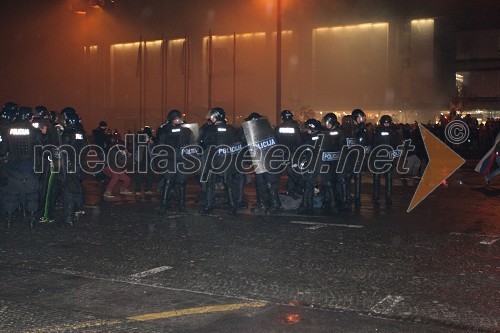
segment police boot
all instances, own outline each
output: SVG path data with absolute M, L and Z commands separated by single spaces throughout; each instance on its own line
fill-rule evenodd
M 74 222 L 75 220 L 73 216 L 74 215 L 70 215 L 65 218 L 65 226 L 68 227 L 72 227 L 74 226 Z
M 322 189 L 324 193 L 324 201 L 322 209 L 323 209 L 323 212 L 328 213 L 334 205 L 334 192 L 332 187 L 327 185 L 324 185 Z
M 237 186 L 235 192 L 236 192 L 236 196 L 237 208 L 240 209 L 246 209 L 248 206 L 244 194 L 244 177 L 243 174 L 237 182 Z
M 257 214 L 258 213 L 265 213 L 266 211 L 265 199 L 266 195 L 265 192 L 262 187 L 262 183 L 258 182 L 257 181 L 255 185 L 256 187 L 256 191 L 257 201 L 255 205 L 255 206 L 250 209 L 251 213 Z
M 303 195 L 302 202 L 298 210 L 299 215 L 300 214 L 309 214 L 313 211 L 312 210 L 313 190 L 309 188 L 305 188 L 304 191 Z
M 386 175 L 386 204 L 388 205 L 392 205 L 392 183 L 393 179 L 392 174 L 391 172 Z
M 74 225 L 74 204 L 72 198 L 68 199 L 65 198 L 65 202 L 63 204 L 64 216 L 64 220 L 65 226 L 70 226 L 70 227 Z
M 258 200 L 255 205 L 255 206 L 250 209 L 251 213 L 257 214 L 258 213 L 265 213 L 266 211 L 266 207 L 263 201 Z
M 162 194 L 159 213 L 161 214 L 165 214 L 167 210 L 169 201 L 173 188 L 173 179 L 166 179 L 165 182 L 163 189 Z
M 6 226 L 7 228 L 11 228 L 12 224 L 14 224 L 16 217 L 15 213 L 7 213 L 6 216 Z
M 187 213 L 187 211 L 185 205 L 186 186 L 187 185 L 181 185 L 179 188 L 179 196 L 178 200 L 179 206 L 179 211 L 183 213 Z
M 36 212 L 29 212 L 28 216 L 30 223 L 30 227 L 33 228 L 38 224 L 38 213 Z
M 237 209 L 235 195 L 233 187 L 233 184 L 225 184 L 226 187 L 227 185 L 227 195 L 228 199 L 229 211 L 228 211 L 230 215 L 233 215 L 237 213 Z
M 360 206 L 361 204 L 360 196 L 361 192 L 361 182 L 362 178 L 360 173 L 354 175 L 355 183 L 354 203 L 356 206 Z
M 347 185 L 346 180 L 343 176 L 339 181 L 338 184 L 340 197 L 339 200 L 339 205 L 338 207 L 339 211 L 343 211 L 350 210 L 350 203 L 348 202 Z
M 280 211 L 280 206 L 279 202 L 278 193 L 275 191 L 270 183 L 267 183 L 266 185 L 269 195 L 270 202 L 270 206 L 267 211 L 267 213 L 272 214 Z
M 380 198 L 380 175 L 378 174 L 374 174 L 373 177 L 373 192 L 372 201 L 374 204 L 379 202 Z
M 207 182 L 205 187 L 206 189 L 206 202 L 205 202 L 203 207 L 200 208 L 199 213 L 202 214 L 208 214 L 212 212 L 214 208 L 215 196 L 215 191 L 214 184 L 211 184 Z
M 351 189 L 352 177 L 353 179 L 352 173 L 349 173 L 346 179 L 345 178 L 346 192 L 346 203 L 350 204 L 348 205 L 352 204 L 353 200 L 351 193 Z

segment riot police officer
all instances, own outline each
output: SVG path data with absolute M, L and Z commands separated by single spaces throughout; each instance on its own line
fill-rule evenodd
M 253 163 L 256 167 L 255 178 L 255 185 L 257 197 L 257 201 L 254 207 L 250 208 L 252 213 L 258 213 L 265 212 L 271 214 L 278 212 L 281 208 L 278 191 L 278 185 L 279 175 L 266 170 L 265 166 L 261 165 L 255 165 L 257 163 L 267 163 L 262 160 L 257 160 Z M 259 148 L 257 145 L 261 142 L 266 142 L 270 145 L 274 142 L 275 145 L 277 142 L 276 138 L 274 137 L 275 133 L 268 120 L 264 118 L 259 114 L 254 112 L 248 116 L 242 126 L 244 126 L 246 133 L 249 137 L 250 143 L 252 147 L 251 149 L 257 149 L 260 151 L 259 155 L 263 154 L 265 156 L 265 150 L 270 148 Z M 270 205 L 266 205 L 268 201 Z
M 323 138 L 320 136 L 322 128 L 320 121 L 313 119 L 308 119 L 305 123 L 306 136 L 304 142 L 304 151 L 299 154 L 298 166 L 302 175 L 304 186 L 304 190 L 301 204 L 298 210 L 298 213 L 303 214 L 309 214 L 313 212 L 313 203 L 315 187 L 321 166 L 321 163 L 317 163 L 321 148 Z
M 179 211 L 186 213 L 185 200 L 187 180 L 186 175 L 177 169 L 184 157 L 182 153 L 184 148 L 192 143 L 193 137 L 192 131 L 188 128 L 182 126 L 183 122 L 182 113 L 176 109 L 172 109 L 169 113 L 165 122 L 157 131 L 157 145 L 153 150 L 153 154 L 161 151 L 163 145 L 167 146 L 172 150 L 167 151 L 166 158 L 167 165 L 166 166 L 167 170 L 163 174 L 163 186 L 161 189 L 160 214 L 165 214 L 167 210 L 170 198 L 174 188 L 174 185 L 178 185 L 178 207 Z
M 210 110 L 210 120 L 213 125 L 207 126 L 203 131 L 199 139 L 199 144 L 204 150 L 208 150 L 207 159 L 201 177 L 201 181 L 205 183 L 206 201 L 200 209 L 200 214 L 208 214 L 215 208 L 215 184 L 217 175 L 221 176 L 225 191 L 227 196 L 229 208 L 229 214 L 235 214 L 237 211 L 237 200 L 234 185 L 234 180 L 237 170 L 236 171 L 235 160 L 236 156 L 232 153 L 237 150 L 241 150 L 241 143 L 237 144 L 238 138 L 236 129 L 232 126 L 227 124 L 225 117 L 225 111 L 220 107 L 216 107 Z
M 62 161 L 62 169 L 59 174 L 61 184 L 63 191 L 63 201 L 64 223 L 69 226 L 73 226 L 75 219 L 75 212 L 80 210 L 83 205 L 83 197 L 82 178 L 83 174 L 80 162 L 80 154 L 83 148 L 87 143 L 87 139 L 80 123 L 80 118 L 76 112 L 67 112 L 64 117 L 64 129 L 60 137 L 61 144 L 60 148 Z
M 141 195 L 142 185 L 144 182 L 144 194 L 148 195 L 153 194 L 152 189 L 154 171 L 151 165 L 151 152 L 156 139 L 150 126 L 145 126 L 143 130 L 138 132 L 134 141 L 135 146 L 133 150 L 135 154 L 134 161 L 136 164 L 136 168 L 134 168 L 135 178 L 135 191 L 136 195 Z M 133 148 L 129 148 L 131 152 Z
M 2 146 L 7 145 L 6 136 L 8 133 L 8 128 L 15 119 L 17 112 L 18 105 L 12 102 L 7 102 L 2 108 L 0 119 L 0 151 L 2 151 Z M 7 156 L 4 157 L 0 158 L 0 213 L 4 212 L 3 211 L 3 199 L 5 196 L 5 192 L 8 179 Z
M 365 154 L 370 152 L 372 141 L 366 126 L 366 114 L 360 109 L 354 109 L 351 114 L 352 126 L 352 131 L 348 137 L 346 134 L 347 146 L 355 145 L 363 148 Z M 363 157 L 356 158 L 352 175 L 354 179 L 354 202 L 357 207 L 361 204 L 360 194 L 361 196 L 362 168 L 363 170 L 364 155 Z M 351 184 L 347 184 L 348 187 Z
M 303 141 L 299 123 L 293 119 L 293 113 L 289 110 L 283 110 L 281 113 L 281 117 L 282 123 L 275 128 L 276 137 L 278 141 L 278 144 L 286 146 L 289 150 L 289 154 L 290 155 L 283 157 L 289 161 L 297 149 L 302 145 Z M 289 195 L 297 199 L 298 194 L 302 193 L 303 189 L 302 179 L 300 175 L 296 173 L 295 167 L 294 169 L 291 163 L 288 163 L 286 170 L 288 178 L 287 182 L 285 186 Z M 279 184 L 279 178 L 276 183 Z
M 393 154 L 399 143 L 397 135 L 391 127 L 392 125 L 392 118 L 388 115 L 383 115 L 380 119 L 380 126 L 375 130 L 374 145 L 376 149 L 382 146 L 380 145 L 390 146 Z M 380 199 L 381 175 L 383 174 L 385 178 L 385 200 L 386 204 L 391 205 L 392 203 L 392 191 L 393 169 L 394 165 L 392 163 L 390 167 L 380 172 L 377 170 L 372 170 L 373 174 L 373 190 L 372 203 L 378 203 Z
M 36 162 L 35 146 L 41 145 L 40 131 L 32 126 L 31 121 L 33 114 L 31 107 L 20 107 L 16 115 L 15 121 L 9 126 L 5 135 L 5 143 L 1 146 L 0 157 L 7 157 L 7 166 L 8 180 L 5 188 L 4 209 L 8 228 L 15 220 L 15 212 L 20 206 L 28 212 L 31 226 L 33 227 L 37 221 L 38 195 L 38 176 L 35 174 Z
M 334 206 L 339 198 L 339 192 L 337 188 L 337 168 L 342 148 L 344 144 L 345 138 L 335 114 L 333 113 L 328 113 L 323 117 L 324 129 L 322 132 L 323 136 L 324 134 L 321 154 L 322 168 L 320 176 L 322 186 L 321 190 L 324 196 L 323 210 L 327 212 Z
M 42 143 L 44 147 L 41 162 L 43 165 L 42 173 L 39 179 L 39 193 L 38 197 L 39 201 L 39 215 L 41 223 L 53 221 L 53 213 L 55 206 L 55 198 L 57 191 L 57 185 L 54 180 L 55 176 L 53 168 L 54 156 L 58 155 L 58 149 L 61 144 L 60 139 L 60 133 L 62 133 L 63 128 L 61 127 L 59 131 L 55 125 L 50 119 L 50 114 L 47 108 L 42 105 L 34 107 L 37 115 L 38 128 L 42 131 Z

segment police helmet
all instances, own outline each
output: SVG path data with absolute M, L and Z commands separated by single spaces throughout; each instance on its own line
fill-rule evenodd
M 320 121 L 319 121 L 315 119 L 308 119 L 305 123 L 305 128 L 311 130 L 312 132 L 316 132 L 321 130 L 321 125 Z
M 248 117 L 243 120 L 248 121 L 250 120 L 262 118 L 262 117 L 259 113 L 255 112 L 252 112 Z
M 77 114 L 75 109 L 72 107 L 66 107 L 62 109 L 59 116 L 60 118 L 60 123 L 64 125 L 65 125 L 66 121 L 67 115 L 72 114 Z
M 50 111 L 49 114 L 49 119 L 52 124 L 56 124 L 58 120 L 58 115 L 56 111 Z
M 1 115 L 1 119 L 3 119 L 7 122 L 9 123 L 13 122 L 16 119 L 17 111 L 18 110 L 10 109 L 11 108 L 3 110 L 3 111 Z
M 281 118 L 283 122 L 286 121 L 288 121 L 292 119 L 293 117 L 293 115 L 291 111 L 289 110 L 283 110 L 281 113 Z
M 60 115 L 64 114 L 68 114 L 72 113 L 75 114 L 77 113 L 75 109 L 72 107 L 66 107 L 62 109 L 60 113 L 62 114 Z
M 387 115 L 383 115 L 380 119 L 379 121 L 381 125 L 386 124 L 384 123 L 392 124 L 392 120 L 391 116 Z
M 76 113 L 77 112 L 73 113 L 69 112 L 71 113 L 65 113 L 65 124 L 64 122 L 65 127 L 73 128 L 77 128 L 80 122 L 80 118 L 79 117 Z
M 327 124 L 335 125 L 337 122 L 337 116 L 333 113 L 328 113 L 323 117 L 323 121 L 326 125 Z
M 352 119 L 353 121 L 358 122 L 358 118 L 361 117 L 366 119 L 366 114 L 360 109 L 354 109 L 351 114 Z
M 145 134 L 150 137 L 154 137 L 153 136 L 152 130 L 150 126 L 145 126 L 143 130 L 143 134 Z
M 216 119 L 216 121 L 225 121 L 225 118 L 226 114 L 223 108 L 219 107 L 216 107 L 212 109 L 210 113 L 210 117 L 212 118 L 212 117 Z
M 179 110 L 175 109 L 172 109 L 168 114 L 167 118 L 167 122 L 172 122 L 176 119 L 182 119 L 182 114 Z
M 44 105 L 39 105 L 34 108 L 35 110 L 35 112 L 39 118 L 47 118 L 49 117 L 49 113 L 47 107 L 43 106 Z
M 19 121 L 28 121 L 32 119 L 33 117 L 33 111 L 31 107 L 30 107 L 22 106 L 24 107 L 19 107 L 17 112 L 16 115 L 16 120 Z
M 18 106 L 16 103 L 12 102 L 9 102 L 5 103 L 2 109 L 3 112 L 9 111 L 12 112 L 12 110 L 15 114 L 17 112 Z

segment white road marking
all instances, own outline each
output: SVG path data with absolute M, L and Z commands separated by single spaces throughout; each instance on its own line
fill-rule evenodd
M 496 238 L 494 239 L 488 240 L 484 240 L 480 242 L 480 244 L 487 245 L 491 245 L 498 241 L 499 239 L 500 241 L 500 238 Z
M 171 216 L 166 216 L 163 218 L 170 219 L 174 219 L 182 217 L 182 215 L 169 215 Z
M 342 224 L 323 223 L 311 221 L 290 221 L 290 223 L 297 224 L 311 225 L 313 226 L 305 229 L 308 229 L 313 230 L 318 229 L 324 227 L 330 227 L 332 226 L 337 227 L 356 228 L 362 228 L 364 227 L 360 225 Z
M 389 295 L 385 297 L 371 308 L 372 311 L 379 314 L 388 314 L 391 310 L 393 308 L 400 302 L 404 299 L 402 296 L 397 296 Z
M 168 266 L 162 266 L 155 268 L 145 271 L 131 275 L 131 278 L 138 279 L 151 275 L 155 274 L 168 270 L 172 269 L 174 267 Z

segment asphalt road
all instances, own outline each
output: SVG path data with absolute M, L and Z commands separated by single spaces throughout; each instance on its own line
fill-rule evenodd
M 32 230 L 21 215 L 12 229 L 0 229 L 0 332 L 236 332 L 368 332 L 441 332 L 500 331 L 500 185 L 497 180 L 487 190 L 469 162 L 450 178 L 448 188 L 440 187 L 410 213 L 406 212 L 416 186 L 395 181 L 394 206 L 373 206 L 370 201 L 372 179 L 365 177 L 361 207 L 348 212 L 303 216 L 287 212 L 277 215 L 253 215 L 246 211 L 230 217 L 223 208 L 208 216 L 199 216 L 196 202 L 198 189 L 194 184 L 189 187 L 188 214 L 174 212 L 158 215 L 158 196 L 118 196 L 112 200 L 101 200 L 102 184 L 92 180 L 85 180 L 86 205 L 84 218 L 72 228 L 44 224 Z M 254 196 L 249 184 L 247 194 L 252 203 Z

